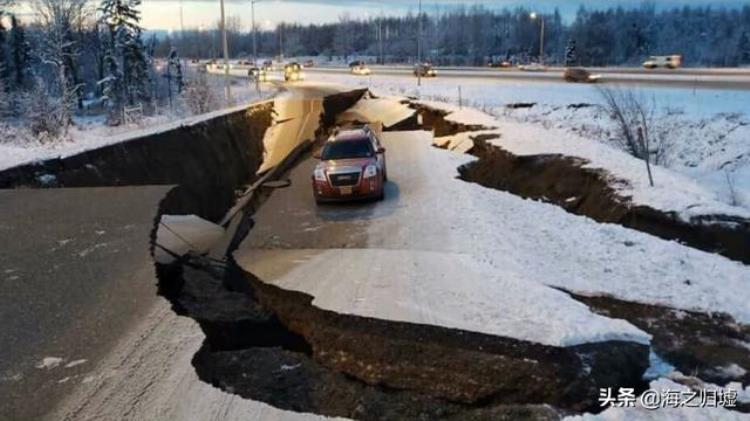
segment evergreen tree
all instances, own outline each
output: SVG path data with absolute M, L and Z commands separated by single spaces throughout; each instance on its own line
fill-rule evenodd
M 137 31 L 134 37 L 128 39 L 123 45 L 123 73 L 125 86 L 127 87 L 127 99 L 129 104 L 133 105 L 138 102 L 147 102 L 151 100 L 149 66 L 144 44 L 143 44 L 140 31 Z
M 102 93 L 102 99 L 108 112 L 108 124 L 113 125 L 120 125 L 122 118 L 122 108 L 124 104 L 124 98 L 125 92 L 123 82 L 123 77 L 119 61 L 116 55 L 116 50 L 114 45 L 115 39 L 114 34 L 110 27 L 110 37 L 104 43 L 103 69 L 105 77 L 98 82 Z
M 123 106 L 127 103 L 131 105 L 137 102 L 146 102 L 150 100 L 151 89 L 148 58 L 141 38 L 142 30 L 140 23 L 140 0 L 103 0 L 100 8 L 102 22 L 109 28 L 109 39 L 105 46 L 104 60 L 105 78 L 101 81 L 103 94 L 106 100 L 110 114 L 110 124 L 118 124 Z
M 1 19 L 3 16 L 0 12 L 0 79 L 3 79 L 3 84 L 7 87 L 8 83 L 10 67 L 7 62 L 6 42 L 7 40 L 7 31 L 3 24 Z
M 9 115 L 11 112 L 10 106 L 11 102 L 10 94 L 7 89 L 5 85 L 5 81 L 0 77 L 0 118 L 3 118 Z M 3 71 L 2 67 L 0 67 L 0 71 Z
M 738 41 L 737 52 L 738 60 L 738 64 L 750 64 L 750 38 L 748 35 L 747 31 L 743 31 Z
M 19 23 L 15 15 L 11 15 L 11 26 L 10 43 L 13 71 L 15 87 L 19 88 L 23 87 L 29 68 L 30 55 L 29 54 L 29 45 L 26 39 L 24 29 Z
M 174 47 L 170 53 L 168 66 L 175 69 L 175 74 L 174 78 L 178 94 L 182 93 L 184 86 L 183 74 L 181 61 L 176 50 Z M 171 84 L 171 78 L 170 81 Z
M 576 45 L 576 41 L 571 38 L 568 42 L 565 53 L 565 66 L 570 67 L 576 65 L 578 60 L 577 56 Z

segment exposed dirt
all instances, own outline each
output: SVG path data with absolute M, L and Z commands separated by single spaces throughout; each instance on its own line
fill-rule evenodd
M 324 311 L 311 306 L 312 297 L 268 285 L 243 272 L 231 260 L 228 265 L 195 266 L 195 262 L 161 268 L 160 284 L 162 293 L 169 298 L 178 313 L 196 319 L 206 335 L 204 346 L 192 361 L 201 379 L 230 392 L 284 409 L 367 420 L 392 419 L 559 419 L 563 413 L 597 410 L 598 387 L 630 386 L 640 390 L 646 386 L 640 377 L 647 364 L 648 348 L 637 344 L 614 342 L 559 348 L 445 328 L 379 320 Z
M 609 317 L 624 319 L 653 335 L 652 346 L 657 354 L 685 374 L 694 375 L 708 382 L 724 385 L 732 381 L 738 381 L 744 384 L 750 384 L 750 371 L 738 377 L 724 369 L 734 364 L 742 367 L 750 367 L 750 326 L 738 323 L 730 316 L 723 314 L 707 314 L 673 309 L 666 307 L 628 302 L 609 297 L 589 297 L 571 294 L 576 299 L 588 305 L 596 312 Z
M 49 187 L 38 182 L 41 175 L 53 175 L 55 180 L 53 187 L 84 187 L 150 185 L 178 185 L 167 196 L 166 205 L 187 214 L 193 213 L 209 220 L 216 220 L 222 217 L 224 211 L 235 201 L 235 190 L 251 181 L 262 159 L 264 133 L 271 123 L 273 103 L 267 102 L 252 106 L 247 109 L 192 125 L 133 139 L 123 143 L 115 144 L 62 159 L 54 159 L 13 168 L 0 172 L 0 188 L 35 187 Z
M 555 204 L 572 213 L 587 216 L 599 222 L 614 223 L 670 240 L 676 240 L 695 248 L 724 255 L 729 258 L 750 264 L 750 221 L 723 215 L 709 215 L 693 218 L 688 224 L 672 212 L 663 212 L 650 207 L 633 205 L 628 198 L 619 195 L 612 185 L 622 182 L 614 179 L 604 171 L 584 167 L 587 161 L 559 155 L 543 155 L 517 156 L 480 138 L 475 138 L 472 153 L 478 160 L 459 168 L 460 178 L 488 187 L 510 192 L 525 198 L 536 199 Z

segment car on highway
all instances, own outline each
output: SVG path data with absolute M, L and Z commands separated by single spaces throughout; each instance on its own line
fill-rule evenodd
M 268 71 L 264 68 L 253 67 L 248 70 L 248 75 L 252 80 L 262 82 L 267 82 L 268 80 Z
M 317 203 L 357 199 L 384 199 L 385 193 L 384 187 L 387 177 L 385 150 L 377 136 L 368 126 L 346 130 L 336 134 L 324 144 L 320 152 L 316 156 L 320 161 L 313 170 L 312 181 L 313 194 Z
M 371 69 L 367 66 L 365 62 L 361 61 L 354 61 L 349 64 L 350 72 L 355 75 L 366 76 L 372 74 Z
M 513 64 L 509 61 L 505 60 L 501 61 L 491 61 L 487 63 L 487 67 L 494 68 L 499 68 L 504 69 L 511 68 Z
M 647 69 L 655 69 L 661 67 L 671 69 L 676 69 L 682 66 L 682 55 L 669 55 L 667 56 L 651 56 L 643 63 L 643 67 Z
M 286 82 L 303 81 L 305 76 L 303 70 L 303 66 L 296 62 L 292 62 L 284 65 L 284 78 Z
M 563 79 L 568 82 L 577 83 L 595 83 L 601 79 L 601 75 L 597 74 L 593 74 L 584 68 L 580 67 L 569 67 L 564 70 L 563 75 Z
M 548 69 L 545 65 L 538 63 L 529 63 L 531 64 L 520 65 L 519 64 L 518 69 L 522 71 L 533 72 L 544 72 Z
M 415 77 L 437 77 L 437 72 L 434 68 L 430 63 L 419 63 L 415 65 L 413 73 Z
M 311 59 L 304 61 L 304 67 L 309 68 L 311 68 L 315 66 L 315 62 Z

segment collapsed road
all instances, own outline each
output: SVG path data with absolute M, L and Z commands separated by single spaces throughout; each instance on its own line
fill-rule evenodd
M 262 190 L 243 208 L 253 227 L 229 260 L 189 258 L 175 265 L 160 266 L 159 289 L 182 319 L 160 302 L 141 312 L 142 318 L 91 371 L 74 378 L 78 384 L 50 419 L 315 419 L 315 414 L 363 419 L 445 418 L 456 419 L 559 419 L 562 415 L 596 410 L 598 388 L 624 386 L 642 390 L 648 383 L 641 377 L 649 364 L 651 337 L 648 324 L 611 317 L 599 302 L 595 311 L 580 302 L 583 298 L 541 285 L 535 278 L 546 262 L 533 259 L 534 238 L 560 242 L 560 232 L 550 232 L 543 221 L 564 222 L 564 234 L 583 232 L 618 253 L 633 257 L 638 253 L 622 241 L 623 237 L 646 249 L 680 247 L 619 227 L 592 230 L 593 222 L 505 193 L 491 191 L 456 179 L 457 168 L 470 159 L 432 148 L 432 134 L 419 130 L 385 131 L 382 137 L 388 152 L 390 180 L 384 202 L 316 207 L 308 184 L 314 160 L 306 150 L 287 175 L 292 183 L 287 188 Z M 374 121 L 372 113 L 391 108 L 387 126 L 398 128 L 399 106 L 368 97 L 344 114 L 321 97 L 338 91 L 332 87 L 306 89 L 302 84 L 294 95 L 322 98 L 321 125 L 314 135 L 323 140 L 339 115 L 338 123 Z M 230 203 L 205 207 L 208 196 L 173 193 L 160 203 L 161 213 L 194 214 L 217 222 Z M 602 272 L 596 256 L 577 255 L 581 266 Z M 607 261 L 608 270 L 616 272 L 629 264 Z M 254 181 L 248 177 L 230 188 L 241 189 Z M 703 255 L 690 254 L 699 262 L 716 262 Z M 518 218 L 529 212 L 537 225 Z M 282 112 L 276 122 L 282 132 L 285 119 Z M 528 253 L 528 260 L 519 259 L 517 249 Z

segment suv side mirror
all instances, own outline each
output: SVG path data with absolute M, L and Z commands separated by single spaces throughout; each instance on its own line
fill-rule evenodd
M 377 150 L 377 153 L 385 153 L 386 151 L 387 150 L 383 147 L 379 147 Z

